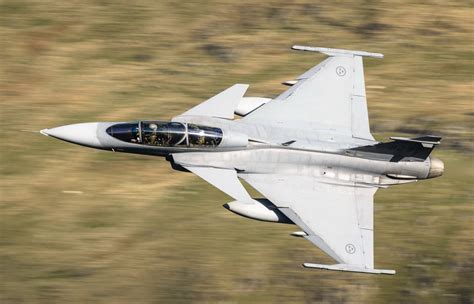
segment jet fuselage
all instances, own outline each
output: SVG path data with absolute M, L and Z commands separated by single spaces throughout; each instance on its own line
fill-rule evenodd
M 364 154 L 357 155 L 352 149 L 361 146 L 374 145 L 379 142 L 351 138 L 347 135 L 321 131 L 303 132 L 299 130 L 289 130 L 281 131 L 279 126 L 264 126 L 214 118 L 204 120 L 200 117 L 189 117 L 185 120 L 170 122 L 155 121 L 133 122 L 106 122 L 74 124 L 42 130 L 43 134 L 69 142 L 93 148 L 117 152 L 131 153 L 166 157 L 172 164 L 174 168 L 180 168 L 184 165 L 189 164 L 235 169 L 242 173 L 276 173 L 317 177 L 324 181 L 351 185 L 355 183 L 383 187 L 391 185 L 411 182 L 441 175 L 443 170 L 442 162 L 430 156 L 424 161 L 409 161 L 393 162 L 376 155 Z M 168 155 L 180 155 L 179 163 Z M 160 140 L 160 134 L 168 134 L 165 138 Z M 272 136 L 272 134 L 284 134 L 284 137 Z M 120 131 L 116 134 L 112 133 L 114 128 Z M 193 136 L 193 126 L 198 126 Z M 204 137 L 209 133 L 210 141 Z M 205 154 L 195 152 L 211 152 Z

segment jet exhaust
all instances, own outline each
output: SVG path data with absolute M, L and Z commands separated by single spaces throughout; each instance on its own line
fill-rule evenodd
M 427 179 L 428 178 L 434 178 L 442 176 L 444 172 L 444 165 L 443 161 L 438 158 L 434 157 L 430 157 L 430 168 Z

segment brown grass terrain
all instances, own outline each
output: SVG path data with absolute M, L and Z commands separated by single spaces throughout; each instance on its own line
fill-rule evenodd
M 410 3 L 406 1 L 273 1 L 222 1 L 184 2 L 139 0 L 134 2 L 99 0 L 95 1 L 5 0 L 0 2 L 0 90 L 1 106 L 0 265 L 0 302 L 5 303 L 24 303 L 102 302 L 106 303 L 153 302 L 294 303 L 441 302 L 473 303 L 473 207 L 473 41 L 472 2 L 464 1 Z M 220 206 L 230 199 L 190 174 L 172 171 L 163 159 L 101 152 L 63 143 L 21 130 L 34 130 L 77 122 L 169 118 L 238 82 L 251 84 L 249 96 L 273 96 L 285 89 L 279 83 L 293 78 L 324 58 L 320 55 L 290 52 L 292 43 L 363 50 L 385 53 L 384 60 L 366 60 L 366 80 L 372 130 L 380 140 L 390 135 L 439 134 L 446 138 L 436 155 L 446 161 L 446 175 L 439 179 L 380 191 L 376 194 L 376 266 L 397 269 L 398 275 L 390 277 L 302 270 L 300 262 L 331 263 L 330 259 L 307 242 L 289 237 L 295 226 L 263 223 L 236 217 Z

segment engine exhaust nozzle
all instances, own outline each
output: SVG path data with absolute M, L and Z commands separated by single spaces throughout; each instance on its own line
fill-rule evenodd
M 444 171 L 444 163 L 438 158 L 434 157 L 430 157 L 430 169 L 427 178 L 433 178 L 438 177 L 443 175 Z

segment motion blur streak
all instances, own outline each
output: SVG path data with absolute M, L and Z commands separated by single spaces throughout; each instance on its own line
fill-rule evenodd
M 473 303 L 474 232 L 472 222 L 473 141 L 472 76 L 472 2 L 464 0 L 439 2 L 387 1 L 245 1 L 99 1 L 5 0 L 0 2 L 1 71 L 0 76 L 1 123 L 0 244 L 0 303 L 72 302 L 143 303 L 203 302 L 244 303 Z M 248 96 L 276 95 L 284 89 L 279 83 L 292 80 L 324 56 L 288 52 L 289 44 L 317 45 L 360 50 L 375 50 L 386 55 L 382 62 L 368 61 L 367 92 L 372 130 L 377 140 L 386 140 L 390 134 L 413 136 L 415 130 L 444 137 L 442 146 L 435 153 L 447 166 L 442 178 L 376 192 L 376 243 L 390 246 L 375 246 L 375 260 L 384 259 L 384 267 L 398 269 L 395 277 L 366 276 L 355 274 L 309 271 L 299 268 L 300 261 L 331 261 L 302 238 L 289 238 L 295 226 L 252 221 L 233 215 L 220 204 L 232 200 L 194 176 L 169 170 L 169 163 L 151 157 L 94 151 L 45 138 L 39 134 L 19 132 L 86 121 L 127 121 L 176 115 L 223 88 L 243 80 L 252 84 Z M 83 191 L 81 195 L 66 194 L 64 190 Z

